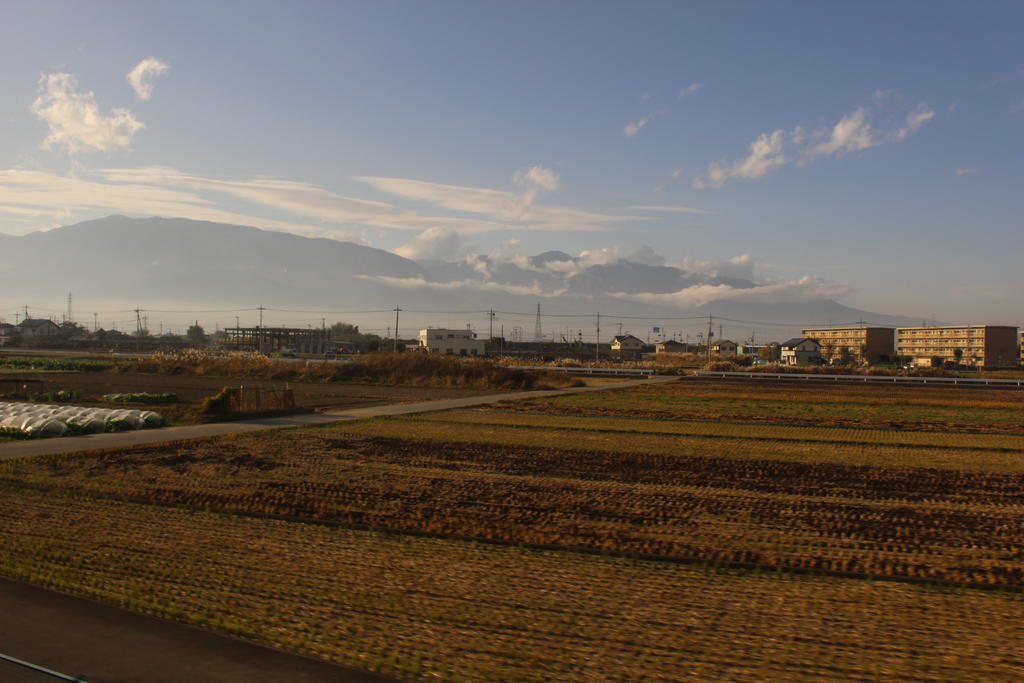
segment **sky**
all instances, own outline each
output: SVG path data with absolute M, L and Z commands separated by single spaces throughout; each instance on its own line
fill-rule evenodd
M 475 254 L 561 250 L 593 260 L 631 254 L 669 265 L 742 263 L 759 285 L 817 289 L 850 306 L 883 313 L 966 323 L 1021 324 L 1024 182 L 1024 4 L 1017 2 L 427 2 L 64 2 L 7 0 L 0 9 L 0 232 L 15 236 L 112 214 L 197 218 L 353 241 L 416 258 L 460 259 Z

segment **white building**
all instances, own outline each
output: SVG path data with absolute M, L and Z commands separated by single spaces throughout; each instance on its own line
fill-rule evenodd
M 449 355 L 476 356 L 483 356 L 485 352 L 485 341 L 481 339 L 476 339 L 476 335 L 469 329 L 451 329 L 429 328 L 419 331 L 419 348 L 429 353 L 433 353 Z
M 817 340 L 808 338 L 795 338 L 784 342 L 781 346 L 781 363 L 785 365 L 799 365 L 816 364 L 821 362 L 821 345 Z
M 611 350 L 623 354 L 638 354 L 646 344 L 642 340 L 630 334 L 614 336 L 611 345 Z

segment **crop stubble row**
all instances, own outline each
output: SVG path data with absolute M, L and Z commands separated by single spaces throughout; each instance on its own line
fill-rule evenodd
M 721 562 L 934 581 L 1013 587 L 1024 586 L 1024 475 L 685 456 L 421 440 L 378 436 L 441 426 L 406 420 L 276 435 L 274 439 L 247 437 L 195 446 L 163 447 L 102 456 L 72 456 L 48 468 L 26 462 L 5 477 L 9 487 L 24 482 L 82 493 L 186 507 L 322 521 L 402 531 L 575 548 L 688 561 Z
M 541 675 L 571 680 L 660 678 L 673 680 L 789 678 L 803 680 L 946 680 L 960 676 L 1012 681 L 1024 664 L 1013 644 L 1024 638 L 1021 596 L 825 578 L 713 571 L 700 568 L 371 533 L 85 499 L 69 510 L 61 500 L 23 491 L 0 511 L 0 564 L 5 574 L 124 605 L 137 610 L 228 631 L 265 643 L 342 662 L 415 678 L 530 679 Z

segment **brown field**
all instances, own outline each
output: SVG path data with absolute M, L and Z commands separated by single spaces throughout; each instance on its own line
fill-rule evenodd
M 1024 638 L 1024 439 L 1014 429 L 1024 393 L 900 387 L 771 387 L 684 381 L 665 385 L 508 403 L 498 407 L 365 421 L 111 452 L 37 457 L 0 463 L 0 573 L 305 653 L 409 678 L 488 680 L 667 678 L 678 680 L 1018 680 L 1024 672 L 1019 644 Z M 879 413 L 894 414 L 911 428 L 879 428 Z M 844 414 L 857 425 L 838 427 L 832 421 Z M 967 424 L 986 426 L 983 434 L 965 431 Z
M 847 384 L 826 385 L 744 381 L 723 381 L 689 378 L 679 383 L 632 389 L 608 401 L 586 396 L 566 396 L 515 405 L 518 411 L 580 415 L 601 415 L 665 419 L 704 420 L 795 425 L 836 426 L 887 429 L 1024 434 L 1024 390 L 1017 388 L 976 388 L 933 386 L 902 386 Z

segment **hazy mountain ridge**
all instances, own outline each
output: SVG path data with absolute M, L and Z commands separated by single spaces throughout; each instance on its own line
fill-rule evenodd
M 387 251 L 343 241 L 311 238 L 243 226 L 182 219 L 109 217 L 18 237 L 1 234 L 0 285 L 9 303 L 64 298 L 70 290 L 81 300 L 115 301 L 126 307 L 173 303 L 182 308 L 208 308 L 212 304 L 252 307 L 262 303 L 291 309 L 336 310 L 404 307 L 449 310 L 498 308 L 533 311 L 539 299 L 550 313 L 623 313 L 667 318 L 713 314 L 772 326 L 783 331 L 779 324 L 851 323 L 858 320 L 886 324 L 910 324 L 913 320 L 852 309 L 832 300 L 754 303 L 737 296 L 681 308 L 653 298 L 645 302 L 632 295 L 667 295 L 695 285 L 757 291 L 759 286 L 747 279 L 690 271 L 671 266 L 642 264 L 623 259 L 589 265 L 563 252 L 551 251 L 517 261 L 479 256 L 458 262 L 430 261 L 416 262 Z

